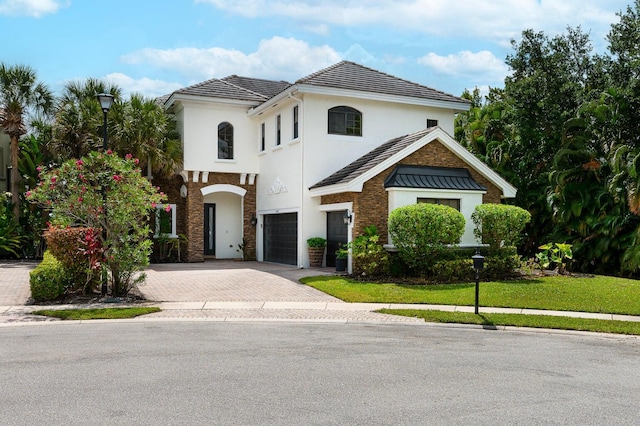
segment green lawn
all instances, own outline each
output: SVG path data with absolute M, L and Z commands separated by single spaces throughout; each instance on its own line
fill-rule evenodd
M 80 320 L 103 319 L 126 319 L 161 311 L 156 307 L 128 307 L 126 308 L 103 308 L 56 310 L 54 309 L 34 311 L 33 314 L 38 315 L 54 317 L 64 320 Z
M 577 318 L 539 315 L 507 314 L 484 314 L 476 315 L 472 313 L 436 311 L 382 309 L 377 312 L 389 314 L 421 318 L 428 322 L 474 324 L 488 326 L 508 326 L 555 329 L 573 330 L 634 335 L 640 335 L 640 323 L 620 321 Z
M 640 315 L 640 281 L 605 276 L 585 277 L 552 276 L 525 280 L 486 282 L 480 282 L 480 306 L 558 310 L 634 315 Z M 422 285 L 361 282 L 342 277 L 332 276 L 318 276 L 301 279 L 303 283 L 348 302 L 406 303 L 413 304 L 436 304 L 470 306 L 474 304 L 475 284 Z

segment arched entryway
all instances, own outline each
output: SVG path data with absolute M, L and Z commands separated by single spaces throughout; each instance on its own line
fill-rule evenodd
M 217 184 L 205 187 L 201 189 L 203 197 L 204 243 L 203 252 L 205 257 L 214 257 L 220 259 L 227 259 L 241 257 L 238 247 L 242 242 L 243 238 L 244 197 L 247 191 L 240 187 L 227 184 Z

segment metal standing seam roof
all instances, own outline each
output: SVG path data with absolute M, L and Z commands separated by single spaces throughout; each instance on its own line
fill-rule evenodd
M 487 188 L 477 183 L 473 178 L 468 170 L 464 168 L 433 167 L 428 166 L 398 165 L 390 175 L 385 179 L 384 188 L 416 188 L 431 189 L 454 190 L 465 190 L 486 191 Z
M 393 95 L 460 103 L 470 103 L 468 100 L 409 81 L 348 61 L 343 61 L 324 69 L 316 72 L 298 80 L 295 84 L 304 84 L 327 87 Z
M 388 141 L 371 151 L 309 188 L 313 189 L 338 184 L 347 183 L 351 181 L 397 153 L 401 151 L 426 135 L 438 127 L 432 127 L 418 132 L 393 139 Z

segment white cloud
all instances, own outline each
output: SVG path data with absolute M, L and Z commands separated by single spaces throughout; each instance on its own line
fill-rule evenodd
M 462 77 L 472 85 L 481 85 L 492 84 L 495 86 L 501 86 L 509 70 L 508 66 L 501 60 L 488 51 L 482 51 L 474 53 L 470 51 L 462 51 L 455 54 L 451 54 L 446 56 L 441 56 L 431 52 L 424 56 L 418 59 L 418 63 L 427 67 L 440 74 L 448 75 L 454 77 Z
M 123 56 L 122 61 L 131 64 L 150 64 L 159 68 L 167 70 L 178 71 L 189 79 L 196 81 L 211 78 L 219 78 L 233 74 L 270 79 L 285 79 L 289 81 L 294 81 L 308 74 L 340 61 L 341 57 L 336 51 L 328 46 L 310 46 L 307 42 L 291 38 L 275 37 L 260 42 L 256 51 L 248 54 L 237 50 L 214 47 L 205 49 L 195 48 L 158 49 L 148 48 L 133 52 Z
M 159 80 L 155 80 L 147 78 L 138 79 L 134 79 L 122 73 L 112 73 L 105 76 L 104 80 L 114 84 L 121 88 L 125 96 L 134 93 L 139 93 L 145 96 L 155 98 L 172 92 L 184 86 L 183 84 L 177 83 L 172 83 Z
M 602 34 L 607 32 L 611 22 L 616 21 L 615 12 L 626 8 L 629 0 L 609 0 L 605 3 L 599 0 L 476 0 L 471 3 L 453 3 L 445 0 L 324 0 L 320 2 L 313 0 L 196 0 L 197 3 L 207 3 L 217 8 L 231 13 L 250 18 L 282 16 L 290 19 L 304 28 L 322 28 L 326 34 L 332 27 L 350 27 L 357 26 L 417 32 L 438 37 L 465 36 L 491 40 L 504 46 L 512 38 L 518 37 L 522 30 L 530 28 L 553 35 L 564 31 L 567 25 L 572 26 L 581 25 L 584 30 Z
M 17 16 L 26 16 L 38 18 L 46 14 L 56 13 L 61 7 L 66 7 L 70 4 L 70 0 L 0 0 L 0 15 Z

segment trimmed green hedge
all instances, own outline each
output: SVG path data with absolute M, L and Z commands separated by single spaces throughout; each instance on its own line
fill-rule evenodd
M 476 238 L 484 244 L 488 244 L 492 250 L 496 250 L 503 246 L 516 246 L 526 225 L 531 219 L 531 215 L 528 211 L 516 206 L 500 204 L 479 204 L 472 215 L 472 219 L 475 225 L 474 234 Z
M 62 264 L 48 250 L 44 254 L 42 262 L 30 273 L 30 283 L 31 295 L 34 300 L 39 302 L 55 300 L 64 294 L 68 283 L 65 277 L 65 270 Z
M 388 223 L 388 229 L 394 245 L 398 248 L 400 257 L 410 269 L 422 275 L 431 269 L 440 258 L 440 254 L 448 244 L 458 244 L 464 232 L 465 220 L 463 215 L 455 209 L 448 206 L 422 203 L 399 207 L 391 212 Z

